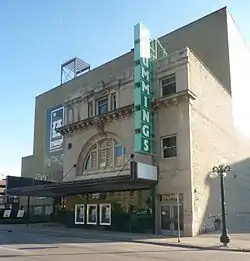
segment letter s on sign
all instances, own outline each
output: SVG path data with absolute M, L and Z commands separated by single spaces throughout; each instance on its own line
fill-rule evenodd
M 146 140 L 143 141 L 143 150 L 145 151 L 149 151 L 149 140 L 144 139 Z

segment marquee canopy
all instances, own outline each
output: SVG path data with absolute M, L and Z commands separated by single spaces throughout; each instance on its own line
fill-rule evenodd
M 130 174 L 124 175 L 120 175 L 108 177 L 104 177 L 92 179 L 87 179 L 56 183 L 54 182 L 38 181 L 43 183 L 37 184 L 28 180 L 25 184 L 25 178 L 21 177 L 15 177 L 15 181 L 13 184 L 13 177 L 9 177 L 9 184 L 7 187 L 7 194 L 15 196 L 23 196 L 46 197 L 51 197 L 71 195 L 102 192 L 119 191 L 133 190 L 142 189 L 146 189 L 156 185 L 158 180 L 157 175 L 157 171 L 156 167 L 149 165 L 132 161 L 130 167 Z M 18 183 L 18 178 L 21 180 Z M 6 183 L 8 184 L 8 178 Z M 22 184 L 20 183 L 22 179 Z

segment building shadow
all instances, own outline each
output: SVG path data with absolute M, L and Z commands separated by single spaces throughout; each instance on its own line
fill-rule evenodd
M 226 216 L 228 228 L 230 234 L 235 234 L 250 233 L 250 159 L 246 159 L 230 165 L 232 170 L 226 174 L 224 185 L 225 183 Z M 205 184 L 209 191 L 209 196 L 206 209 L 203 215 L 200 228 L 200 234 L 208 233 L 216 235 L 221 233 L 221 225 L 216 229 L 215 223 L 215 219 L 221 219 L 221 195 L 220 178 L 211 178 L 210 173 L 208 173 L 205 180 Z

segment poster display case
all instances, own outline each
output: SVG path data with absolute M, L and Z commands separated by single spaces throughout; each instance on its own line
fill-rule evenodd
M 25 213 L 23 209 L 19 210 L 18 210 L 17 214 L 17 218 L 23 218 L 24 217 L 24 213 Z
M 92 225 L 97 225 L 97 204 L 88 204 L 87 207 L 87 224 Z
M 76 205 L 75 206 L 75 224 L 84 224 L 85 222 L 84 218 L 85 214 L 85 208 L 84 204 L 78 204 Z
M 99 207 L 100 208 L 99 211 L 99 215 L 100 225 L 104 225 L 109 226 L 111 225 L 111 204 L 107 203 L 103 204 L 100 204 Z
M 11 210 L 9 209 L 7 209 L 4 211 L 3 218 L 9 218 L 11 213 Z

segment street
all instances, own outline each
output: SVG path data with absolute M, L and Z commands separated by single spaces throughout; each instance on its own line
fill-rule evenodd
M 203 260 L 208 261 L 212 260 L 221 261 L 227 260 L 238 261 L 249 260 L 250 253 L 240 253 L 225 251 L 220 251 L 188 249 L 173 247 L 160 246 L 149 244 L 134 243 L 118 242 L 114 242 L 103 239 L 78 238 L 54 235 L 36 233 L 28 231 L 27 232 L 15 230 L 9 232 L 2 227 L 0 235 L 0 259 L 4 259 L 13 261 L 18 260 L 29 261 L 27 260 L 64 261 L 69 260 L 74 261 L 81 260 L 96 261 L 115 260 L 119 261 L 132 260 L 169 260 L 201 261 Z

